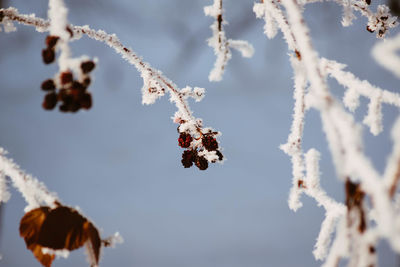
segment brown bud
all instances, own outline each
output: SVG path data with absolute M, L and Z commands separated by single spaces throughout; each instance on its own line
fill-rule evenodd
M 57 103 L 57 95 L 53 92 L 50 93 L 46 94 L 44 100 L 42 104 L 42 107 L 46 110 L 53 110 Z
M 81 65 L 82 72 L 85 74 L 91 72 L 95 67 L 95 63 L 92 61 L 84 61 L 86 62 L 82 62 Z
M 45 80 L 41 85 L 41 89 L 45 91 L 51 91 L 56 89 L 54 81 L 51 79 L 47 79 L 49 80 Z
M 53 63 L 55 59 L 55 53 L 53 49 L 46 48 L 48 49 L 43 49 L 42 52 L 42 58 L 44 63 L 47 64 Z
M 61 84 L 65 85 L 66 84 L 71 83 L 73 80 L 73 75 L 70 71 L 66 71 L 61 73 L 60 78 Z

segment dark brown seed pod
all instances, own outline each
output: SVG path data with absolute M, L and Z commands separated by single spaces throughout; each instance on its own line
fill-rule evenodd
M 53 49 L 46 48 L 48 49 L 43 49 L 42 52 L 42 58 L 44 63 L 47 64 L 53 63 L 55 59 L 55 53 Z
M 84 93 L 80 101 L 80 104 L 83 109 L 90 109 L 92 106 L 92 97 L 90 93 Z
M 81 67 L 82 72 L 85 74 L 91 72 L 95 67 L 95 63 L 92 61 L 84 61 L 86 62 L 82 62 L 80 67 Z
M 201 170 L 206 170 L 208 167 L 208 162 L 206 158 L 202 156 L 197 156 L 195 160 L 195 165 Z
M 190 168 L 192 166 L 195 159 L 195 152 L 192 150 L 185 150 L 182 155 L 182 159 L 181 162 L 185 169 L 186 168 Z
M 73 81 L 71 88 L 71 89 L 75 89 L 83 92 L 84 90 L 85 92 L 86 87 L 84 86 L 85 85 L 77 81 Z
M 178 144 L 183 148 L 187 148 L 189 147 L 191 142 L 192 142 L 192 136 L 190 134 L 186 133 L 180 133 L 180 135 L 178 139 Z
M 69 71 L 65 71 L 60 74 L 60 81 L 62 85 L 64 85 L 72 82 L 73 80 L 73 74 Z
M 218 149 L 218 143 L 215 138 L 209 135 L 204 135 L 202 138 L 202 143 L 204 147 L 205 148 L 209 151 L 214 151 Z
M 45 80 L 41 85 L 41 89 L 45 91 L 51 91 L 56 89 L 54 81 L 51 79 L 47 79 L 49 80 Z
M 45 42 L 48 49 L 52 49 L 56 46 L 57 42 L 59 39 L 59 37 L 57 36 L 48 35 L 46 38 Z
M 46 94 L 44 100 L 42 104 L 42 107 L 46 110 L 53 110 L 57 103 L 57 95 L 53 92 L 50 93 Z

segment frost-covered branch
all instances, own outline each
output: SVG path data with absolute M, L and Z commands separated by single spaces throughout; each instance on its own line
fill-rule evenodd
M 227 23 L 224 19 L 223 14 L 223 0 L 214 0 L 213 5 L 208 6 L 204 7 L 204 11 L 206 16 L 214 17 L 215 21 L 210 27 L 212 31 L 212 36 L 208 40 L 208 45 L 214 49 L 214 52 L 217 58 L 216 59 L 214 66 L 209 75 L 209 81 L 221 81 L 225 69 L 228 62 L 232 57 L 230 48 L 235 49 L 241 53 L 243 57 L 249 58 L 254 54 L 254 50 L 253 46 L 246 41 L 241 40 L 237 40 L 227 39 L 225 34 L 224 27 Z
M 43 205 L 54 207 L 56 202 L 60 202 L 55 194 L 48 191 L 44 184 L 40 182 L 35 178 L 21 170 L 19 166 L 10 159 L 6 157 L 7 152 L 2 148 L 0 148 L 0 172 L 2 175 L 0 178 L 2 186 L 6 185 L 5 177 L 9 177 L 12 182 L 13 186 L 21 193 L 27 203 L 25 210 L 26 212 Z M 9 195 L 8 191 L 2 190 L 3 194 Z
M 387 69 L 393 73 L 398 78 L 400 78 L 400 57 L 398 53 L 400 50 L 400 32 L 395 37 L 387 39 L 378 43 L 374 46 L 372 50 L 372 54 L 375 60 L 383 67 Z
M 153 68 L 131 49 L 122 44 L 115 34 L 109 34 L 102 30 L 94 30 L 87 26 L 79 26 L 67 25 L 73 34 L 74 40 L 79 39 L 83 34 L 90 38 L 104 43 L 113 49 L 138 70 L 144 82 L 142 89 L 142 104 L 151 104 L 168 91 L 170 95 L 170 101 L 174 103 L 178 109 L 173 118 L 173 121 L 180 124 L 179 130 L 181 134 L 186 134 L 191 136 L 191 141 L 188 146 L 181 146 L 185 148 L 190 148 L 194 152 L 194 156 L 189 159 L 183 154 L 182 162 L 185 167 L 189 165 L 183 163 L 184 159 L 194 163 L 202 170 L 207 169 L 208 163 L 223 162 L 223 157 L 220 150 L 212 149 L 210 150 L 203 137 L 212 138 L 219 136 L 221 134 L 210 128 L 203 127 L 203 123 L 201 119 L 194 117 L 187 100 L 190 97 L 199 102 L 204 96 L 205 92 L 204 88 L 192 88 L 188 86 L 181 89 L 158 70 Z M 34 26 L 38 31 L 42 32 L 51 30 L 49 21 L 30 15 L 25 15 L 19 14 L 15 8 L 9 8 L 0 10 L 7 21 L 15 21 L 25 25 Z
M 370 127 L 370 132 L 377 136 L 383 129 L 382 122 L 382 113 L 381 106 L 383 103 L 395 106 L 400 108 L 400 94 L 388 91 L 370 84 L 367 80 L 361 80 L 356 77 L 350 72 L 342 70 L 347 66 L 331 60 L 329 60 L 322 58 L 320 62 L 320 67 L 322 71 L 324 71 L 347 89 L 342 102 L 352 111 L 355 111 L 359 104 L 359 97 L 363 96 L 370 99 L 368 113 L 363 122 Z
M 291 131 L 287 144 L 280 147 L 292 158 L 293 172 L 293 180 L 289 198 L 289 207 L 295 210 L 301 206 L 300 195 L 304 192 L 326 208 L 326 216 L 321 228 L 314 253 L 316 259 L 326 259 L 326 266 L 336 266 L 341 257 L 350 256 L 350 266 L 366 266 L 376 262 L 376 258 L 372 250 L 379 238 L 387 238 L 395 251 L 399 250 L 398 242 L 400 237 L 400 232 L 395 224 L 396 216 L 388 192 L 390 184 L 397 183 L 397 168 L 390 168 L 387 185 L 382 182 L 382 178 L 374 168 L 364 153 L 361 132 L 361 126 L 356 123 L 352 115 L 346 111 L 330 92 L 326 80 L 328 75 L 335 79 L 347 89 L 344 100 L 345 104 L 353 111 L 358 105 L 358 99 L 360 95 L 370 99 L 369 111 L 364 121 L 375 135 L 382 131 L 381 122 L 382 118 L 381 107 L 384 103 L 400 107 L 400 97 L 397 93 L 393 93 L 374 86 L 368 82 L 359 80 L 351 73 L 343 70 L 345 66 L 336 62 L 320 58 L 312 46 L 308 28 L 305 23 L 301 13 L 302 8 L 296 0 L 261 0 L 261 3 L 255 3 L 254 10 L 257 17 L 262 17 L 266 20 L 265 33 L 270 38 L 276 34 L 276 27 L 280 28 L 288 45 L 289 50 L 295 52 L 291 57 L 292 66 L 294 70 L 295 89 L 294 93 L 295 105 Z M 329 198 L 319 186 L 318 152 L 311 150 L 306 154 L 302 153 L 301 144 L 305 112 L 309 108 L 314 108 L 320 112 L 322 123 L 333 158 L 338 176 L 343 180 L 350 178 L 354 182 L 360 181 L 359 186 L 373 201 L 374 219 L 378 225 L 366 231 L 368 219 L 365 213 L 366 207 L 361 200 L 355 210 L 355 217 L 342 218 L 346 211 L 343 205 Z M 396 26 L 395 17 L 388 15 L 388 10 L 382 7 L 378 7 L 378 11 L 375 15 L 366 7 L 363 14 L 375 18 L 380 15 L 377 21 L 379 30 L 378 37 L 382 37 L 390 27 Z M 335 239 L 329 252 L 330 237 L 338 221 L 342 221 L 338 226 Z M 362 7 L 358 1 L 340 1 L 352 8 Z M 363 223 L 364 227 L 358 228 L 359 223 L 350 223 L 351 218 Z M 322 205 L 325 196 L 333 205 Z M 359 232 L 348 229 L 352 225 L 357 225 L 356 229 L 363 229 Z M 396 165 L 396 156 L 392 154 L 391 158 L 392 166 Z M 286 14 L 281 10 L 281 4 L 286 8 Z M 347 221 L 347 227 L 343 227 L 343 221 Z M 305 89 L 309 82 L 309 89 L 307 93 Z M 358 245 L 348 246 L 355 241 Z M 318 185 L 313 188 L 310 184 Z M 302 80 L 300 88 L 298 82 Z M 347 229 L 349 234 L 344 234 Z M 306 1 L 300 1 L 303 5 Z

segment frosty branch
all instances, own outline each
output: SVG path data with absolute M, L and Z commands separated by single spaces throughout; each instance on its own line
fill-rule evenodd
M 326 209 L 326 215 L 314 252 L 316 259 L 327 259 L 324 266 L 335 266 L 342 257 L 350 257 L 349 266 L 376 266 L 375 245 L 380 237 L 387 238 L 395 251 L 399 251 L 398 245 L 400 233 L 396 224 L 398 215 L 394 210 L 387 187 L 384 181 L 370 163 L 362 150 L 361 127 L 354 122 L 353 116 L 344 110 L 340 103 L 330 94 L 326 79 L 328 74 L 348 89 L 343 102 L 353 111 L 358 105 L 358 99 L 361 94 L 370 99 L 368 114 L 364 120 L 373 134 L 378 135 L 382 130 L 382 121 L 381 104 L 385 103 L 400 107 L 400 96 L 372 85 L 366 81 L 361 81 L 352 74 L 343 70 L 344 66 L 333 61 L 319 58 L 312 46 L 308 30 L 301 13 L 301 4 L 293 0 L 282 0 L 281 4 L 286 10 L 286 16 L 281 8 L 279 1 L 266 0 L 255 4 L 254 9 L 257 17 L 263 17 L 266 22 L 265 32 L 270 39 L 276 35 L 276 26 L 281 30 L 290 50 L 296 53 L 291 59 L 295 75 L 295 86 L 294 95 L 295 103 L 292 127 L 287 144 L 280 147 L 292 158 L 293 170 L 293 184 L 289 198 L 289 206 L 296 211 L 301 206 L 300 197 L 302 192 L 312 197 Z M 345 217 L 344 206 L 329 198 L 325 198 L 326 194 L 319 186 L 318 152 L 312 149 L 307 154 L 303 154 L 301 147 L 305 111 L 310 108 L 314 108 L 320 112 L 321 118 L 339 178 L 346 181 L 347 217 Z M 372 32 L 378 30 L 377 37 L 383 37 L 389 28 L 396 26 L 396 17 L 391 16 L 387 7 L 379 6 L 376 15 L 368 9 L 368 1 L 353 1 L 352 3 L 345 1 L 344 26 L 350 24 L 352 17 L 351 8 L 356 9 L 369 18 L 368 30 Z M 364 193 L 373 199 L 376 227 L 367 230 L 368 222 L 367 207 L 364 203 Z M 390 167 L 392 188 L 398 181 L 396 168 Z M 336 238 L 329 252 L 330 236 L 334 230 L 337 224 Z M 393 154 L 387 166 L 395 166 L 398 162 Z M 343 220 L 347 227 L 341 225 Z M 397 130 L 393 130 L 394 136 Z

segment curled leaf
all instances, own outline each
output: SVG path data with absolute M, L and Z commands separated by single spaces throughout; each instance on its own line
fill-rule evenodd
M 43 251 L 43 248 L 49 249 L 55 252 L 62 250 L 67 250 L 71 251 L 75 249 L 79 248 L 85 244 L 89 252 L 91 264 L 97 266 L 99 261 L 101 244 L 101 240 L 97 228 L 87 219 L 74 209 L 60 205 L 53 209 L 45 206 L 34 209 L 25 214 L 21 220 L 20 225 L 20 234 L 24 239 L 28 249 L 30 249 L 39 262 L 46 267 L 50 267 L 55 256 L 54 254 L 48 254 Z

